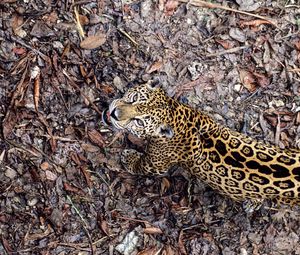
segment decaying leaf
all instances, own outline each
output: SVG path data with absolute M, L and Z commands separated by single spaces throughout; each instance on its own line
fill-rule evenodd
M 253 92 L 255 91 L 257 87 L 255 82 L 255 78 L 253 74 L 247 70 L 239 69 L 239 75 L 241 83 L 242 83 L 247 90 L 249 90 L 249 92 Z
M 163 233 L 161 229 L 156 227 L 148 227 L 143 229 L 144 233 L 149 234 L 161 234 Z
M 263 24 L 271 24 L 271 22 L 267 20 L 257 19 L 256 20 L 246 21 L 241 21 L 240 24 L 242 28 L 246 26 L 251 26 L 255 27 L 259 26 Z
M 256 79 L 257 84 L 261 87 L 263 88 L 267 87 L 270 83 L 270 78 L 268 77 L 264 74 L 259 73 L 255 72 L 253 74 Z
M 163 179 L 162 177 L 161 188 L 161 194 L 164 194 L 170 187 L 170 183 L 168 179 L 164 177 Z
M 173 15 L 173 14 L 178 6 L 179 2 L 178 4 L 178 1 L 172 0 L 168 0 L 165 4 L 164 8 L 165 6 L 164 12 L 166 16 L 170 16 Z
M 145 249 L 139 252 L 137 255 L 155 255 L 160 254 L 161 248 L 160 249 L 156 247 L 151 247 L 146 249 Z
M 151 73 L 157 71 L 162 67 L 163 63 L 162 61 L 157 61 L 155 62 L 149 66 L 149 67 L 146 72 L 150 74 Z
M 89 36 L 84 39 L 80 44 L 80 47 L 84 49 L 94 49 L 102 45 L 106 42 L 106 35 L 101 33 L 98 34 L 93 36 Z
M 105 141 L 101 134 L 96 130 L 94 128 L 93 130 L 89 130 L 88 132 L 88 136 L 91 142 L 92 142 L 100 147 L 103 147 L 105 145 Z

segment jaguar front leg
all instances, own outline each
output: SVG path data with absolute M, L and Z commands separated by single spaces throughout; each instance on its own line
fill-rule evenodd
M 130 173 L 136 175 L 160 175 L 166 173 L 170 167 L 176 163 L 171 157 L 167 157 L 166 154 L 159 153 L 156 147 L 155 151 L 148 148 L 145 153 L 136 152 L 138 151 L 131 149 L 127 149 L 122 152 L 121 157 L 121 162 L 126 170 Z

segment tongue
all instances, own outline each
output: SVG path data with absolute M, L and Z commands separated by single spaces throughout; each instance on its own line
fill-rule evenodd
M 110 116 L 109 110 L 108 109 L 104 109 L 106 110 L 103 110 L 102 115 L 102 122 L 106 125 L 108 126 L 111 125 Z

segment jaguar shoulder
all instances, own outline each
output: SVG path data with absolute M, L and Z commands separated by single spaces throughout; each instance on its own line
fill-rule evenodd
M 129 89 L 122 98 L 113 101 L 103 115 L 104 121 L 109 122 L 118 129 L 125 130 L 139 137 L 147 138 L 149 142 L 144 154 L 131 150 L 125 150 L 121 156 L 121 160 L 126 170 L 133 174 L 164 174 L 172 165 L 179 165 L 187 169 L 191 174 L 196 176 L 216 190 L 238 201 L 249 199 L 253 201 L 260 201 L 268 199 L 287 204 L 296 204 L 300 202 L 300 151 L 294 150 L 284 150 L 271 145 L 266 145 L 247 136 L 231 130 L 217 123 L 210 117 L 204 113 L 183 104 L 167 96 L 163 90 L 148 83 Z

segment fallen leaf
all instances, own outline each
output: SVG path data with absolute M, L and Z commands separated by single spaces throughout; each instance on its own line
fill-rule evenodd
M 231 41 L 227 40 L 225 40 L 215 39 L 215 41 L 221 45 L 224 49 L 230 49 L 234 47 L 233 43 Z
M 89 23 L 89 18 L 87 16 L 83 15 L 79 15 L 79 18 L 81 25 L 88 25 Z
M 266 88 L 270 83 L 270 79 L 264 74 L 254 72 L 253 74 L 256 79 L 257 84 L 261 87 L 264 88 Z
M 13 50 L 14 53 L 18 55 L 22 55 L 26 53 L 28 51 L 23 47 L 14 47 Z
M 101 134 L 96 130 L 94 129 L 92 130 L 88 130 L 88 136 L 92 143 L 93 143 L 102 148 L 105 144 L 105 141 Z
M 165 4 L 164 8 L 165 6 L 164 12 L 166 16 L 170 16 L 173 15 L 173 14 L 178 6 L 178 1 L 170 0 L 168 0 Z
M 89 36 L 84 39 L 80 44 L 80 47 L 84 49 L 94 49 L 102 45 L 106 42 L 106 35 L 101 33 L 93 36 Z
M 45 173 L 46 175 L 46 179 L 51 181 L 55 181 L 57 179 L 57 175 L 54 173 L 48 170 L 47 169 Z
M 108 224 L 106 220 L 102 218 L 104 217 L 102 216 L 99 214 L 98 213 L 97 218 L 98 224 L 103 232 L 108 236 L 110 235 L 109 232 Z
M 164 194 L 170 187 L 171 186 L 169 180 L 167 178 L 163 177 L 162 179 L 161 186 L 161 194 Z
M 162 61 L 157 61 L 155 62 L 151 65 L 150 66 L 146 72 L 150 74 L 151 73 L 157 71 L 162 67 L 163 63 Z
M 243 29 L 246 26 L 251 26 L 255 27 L 259 26 L 263 24 L 271 24 L 271 22 L 266 20 L 258 19 L 257 20 L 247 21 L 242 21 L 241 20 L 240 25 Z
M 64 182 L 63 185 L 65 190 L 69 192 L 75 193 L 80 195 L 84 195 L 84 192 L 80 189 L 66 182 Z
M 182 254 L 186 255 L 187 253 L 187 252 L 184 245 L 183 236 L 183 230 L 181 230 L 179 234 L 178 241 L 178 246 L 180 250 L 181 254 Z
M 143 229 L 144 233 L 149 234 L 161 234 L 163 233 L 161 229 L 156 227 L 148 227 Z
M 254 75 L 250 72 L 242 69 L 239 69 L 239 74 L 240 80 L 241 82 L 244 86 L 249 92 L 253 92 L 255 91 L 257 87 L 255 83 L 255 79 Z
M 159 253 L 161 249 L 155 247 L 152 247 L 148 248 L 139 252 L 137 255 L 152 255 L 161 254 Z
M 45 161 L 46 162 L 43 162 L 40 166 L 41 169 L 44 170 L 44 171 L 49 169 L 49 163 Z

